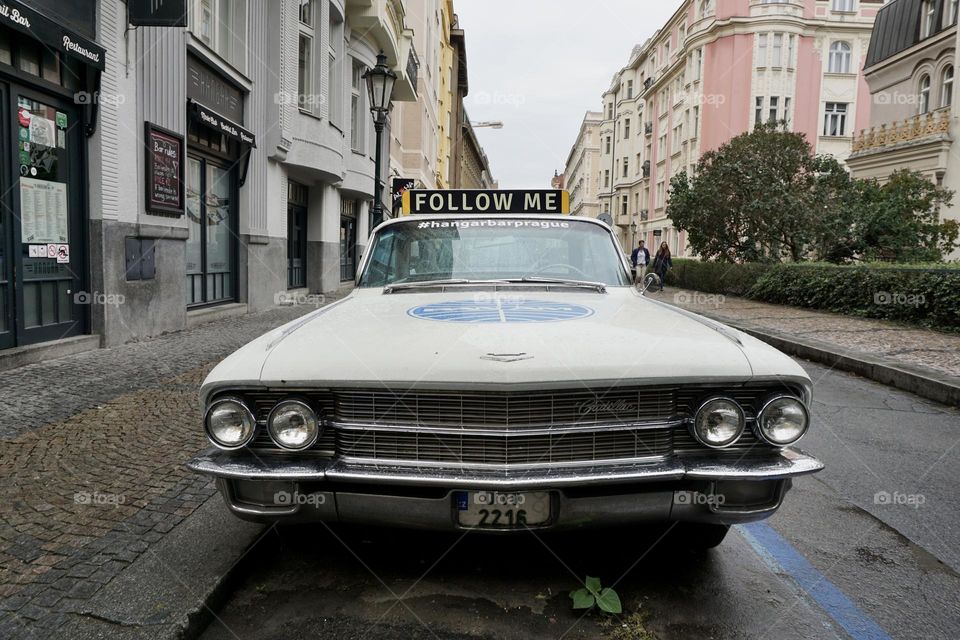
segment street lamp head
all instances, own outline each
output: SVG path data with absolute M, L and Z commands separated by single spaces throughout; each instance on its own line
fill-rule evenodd
M 377 116 L 384 113 L 388 110 L 395 81 L 397 76 L 387 65 L 387 57 L 382 51 L 378 54 L 376 66 L 364 72 L 363 77 L 366 81 L 369 95 L 371 111 Z
M 635 234 L 638 228 L 636 221 L 632 221 L 634 222 L 631 222 L 630 227 L 631 231 Z

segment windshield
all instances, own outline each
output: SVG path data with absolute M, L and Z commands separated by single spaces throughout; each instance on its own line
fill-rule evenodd
M 541 278 L 595 282 L 613 286 L 628 286 L 629 279 L 610 233 L 596 224 L 571 220 L 559 220 L 512 218 L 455 220 L 438 218 L 433 220 L 412 220 L 391 225 L 377 235 L 370 258 L 359 283 L 363 288 L 440 280 L 493 280 Z

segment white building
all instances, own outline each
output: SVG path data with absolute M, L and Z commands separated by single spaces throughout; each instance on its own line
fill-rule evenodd
M 601 141 L 599 132 L 603 114 L 599 112 L 588 112 L 584 115 L 577 137 L 567 159 L 563 174 L 563 184 L 570 194 L 570 206 L 571 214 L 596 218 L 600 213 L 598 172 L 600 168 L 599 162 Z

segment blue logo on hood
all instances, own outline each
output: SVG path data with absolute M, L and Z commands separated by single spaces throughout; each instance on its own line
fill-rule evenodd
M 496 300 L 467 300 L 440 302 L 413 308 L 408 311 L 409 315 L 417 318 L 456 323 L 534 323 L 553 322 L 585 318 L 593 315 L 594 310 L 584 306 L 567 303 L 532 300 Z

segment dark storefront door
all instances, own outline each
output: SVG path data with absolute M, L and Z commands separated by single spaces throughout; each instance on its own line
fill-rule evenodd
M 86 242 L 83 211 L 80 146 L 82 139 L 76 112 L 70 103 L 12 84 L 0 84 L 3 149 L 9 150 L 3 157 L 0 191 L 5 194 L 0 229 L 3 239 L 0 257 L 0 346 L 5 347 L 55 340 L 81 334 L 85 331 L 85 306 L 96 302 L 90 292 L 82 292 Z
M 353 217 L 341 216 L 340 223 L 340 249 L 341 281 L 346 281 L 353 280 L 356 274 L 356 257 L 357 227 L 356 218 Z
M 186 169 L 186 207 L 190 233 L 186 246 L 186 302 L 188 306 L 226 302 L 236 299 L 236 236 L 235 189 L 233 171 L 212 159 L 190 155 L 188 159 Z
M 302 288 L 306 286 L 307 219 L 307 187 L 291 181 L 288 188 L 288 217 L 287 221 L 288 239 L 288 288 Z

